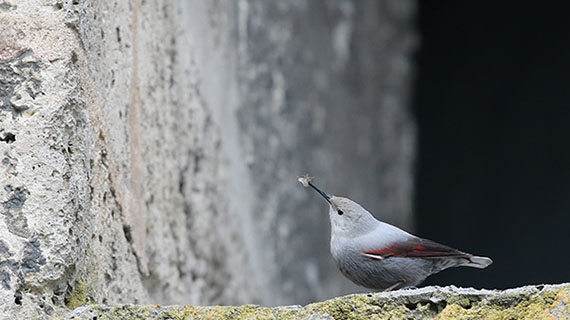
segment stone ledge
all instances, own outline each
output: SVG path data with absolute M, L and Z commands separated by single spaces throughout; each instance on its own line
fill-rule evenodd
M 537 285 L 505 290 L 478 290 L 470 288 L 444 287 L 427 287 L 418 289 L 366 294 L 354 294 L 304 306 L 292 306 L 268 308 L 253 305 L 200 307 L 194 306 L 122 305 L 90 305 L 77 308 L 60 319 L 183 319 L 340 319 L 510 319 L 570 319 L 570 283 L 555 285 Z

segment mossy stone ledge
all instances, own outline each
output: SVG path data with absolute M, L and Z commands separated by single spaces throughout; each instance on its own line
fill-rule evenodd
M 96 319 L 100 320 L 113 319 L 312 319 L 482 319 L 570 319 L 570 283 L 555 285 L 536 285 L 504 290 L 479 290 L 471 288 L 443 287 L 433 287 L 366 294 L 353 294 L 307 305 L 308 306 L 262 307 L 253 305 L 233 306 L 170 306 L 148 305 L 88 305 L 80 307 L 59 318 L 62 319 Z

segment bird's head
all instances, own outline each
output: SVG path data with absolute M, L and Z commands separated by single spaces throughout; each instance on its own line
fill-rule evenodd
M 333 236 L 338 235 L 338 236 L 355 237 L 373 230 L 378 222 L 369 212 L 357 203 L 347 198 L 343 197 L 330 195 L 320 189 L 309 180 L 303 181 L 300 180 L 303 185 L 309 186 L 319 193 L 329 204 L 329 214 L 331 225 L 331 232 Z

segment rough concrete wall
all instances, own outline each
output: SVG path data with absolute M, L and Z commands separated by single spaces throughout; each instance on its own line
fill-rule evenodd
M 124 217 L 130 196 L 124 182 L 120 162 L 112 148 L 110 128 L 120 131 L 116 124 L 105 119 L 103 97 L 107 84 L 98 84 L 92 74 L 98 72 L 100 66 L 88 60 L 86 43 L 90 41 L 80 33 L 80 17 L 96 14 L 76 1 L 63 2 L 51 1 L 2 2 L 0 17 L 0 90 L 2 97 L 0 112 L 1 134 L 5 139 L 0 145 L 0 153 L 3 159 L 0 174 L 2 216 L 0 222 L 1 262 L 0 314 L 12 318 L 33 318 L 52 313 L 56 309 L 65 305 L 76 307 L 75 293 L 89 290 L 89 301 L 114 302 L 146 301 L 146 292 L 141 282 L 133 245 L 129 241 L 129 224 Z
M 540 319 L 570 319 L 570 283 L 560 285 L 550 285 L 530 286 L 500 291 L 480 290 L 451 287 L 429 287 L 412 290 L 402 290 L 383 293 L 350 295 L 308 305 L 304 307 L 294 306 L 268 308 L 250 305 L 232 307 L 150 306 L 123 305 L 119 306 L 90 306 L 82 307 L 68 314 L 68 317 L 80 320 L 101 319 L 258 319 L 399 319 Z
M 414 3 L 410 1 L 359 2 L 355 1 L 159 1 L 3 0 L 0 4 L 0 294 L 0 314 L 22 317 L 45 316 L 64 306 L 71 308 L 87 303 L 178 303 L 182 304 L 303 303 L 353 290 L 334 268 L 328 254 L 328 224 L 325 204 L 296 184 L 296 176 L 310 171 L 330 193 L 349 195 L 386 220 L 404 226 L 410 226 L 411 173 L 414 139 L 413 123 L 407 110 Z

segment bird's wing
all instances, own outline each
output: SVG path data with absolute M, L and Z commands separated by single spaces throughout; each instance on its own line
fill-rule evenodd
M 401 242 L 395 242 L 384 248 L 368 250 L 362 254 L 368 257 L 381 260 L 390 257 L 411 257 L 426 258 L 449 257 L 453 256 L 460 257 L 468 257 L 470 255 L 453 248 L 443 245 L 433 241 L 416 237 L 413 237 Z

